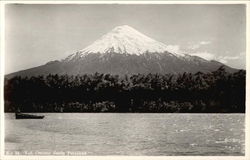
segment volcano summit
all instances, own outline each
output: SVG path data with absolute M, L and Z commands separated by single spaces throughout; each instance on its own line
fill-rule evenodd
M 149 52 L 154 53 L 152 52 L 162 53 L 166 51 L 168 51 L 168 47 L 164 44 L 148 37 L 139 32 L 130 26 L 124 25 L 125 26 L 120 26 L 116 27 L 111 31 L 103 36 L 92 44 L 80 51 L 84 56 L 84 54 L 95 53 L 100 53 L 104 54 L 107 53 L 111 53 L 130 54 L 141 55 L 147 52 Z
M 60 61 L 53 61 L 41 66 L 17 72 L 7 75 L 7 77 L 12 77 L 17 75 L 22 76 L 32 76 L 52 74 L 59 74 L 78 75 L 97 72 L 102 73 L 118 74 L 120 75 L 125 74 L 148 73 L 178 73 L 189 72 L 193 73 L 198 71 L 203 72 L 207 72 L 216 70 L 221 66 L 225 67 L 227 71 L 233 71 L 235 70 L 219 62 L 206 60 L 197 56 L 191 56 L 187 54 L 178 53 L 174 53 L 170 51 L 168 46 L 149 37 L 143 34 L 131 27 L 126 25 L 115 27 L 115 28 L 85 48 L 72 54 Z

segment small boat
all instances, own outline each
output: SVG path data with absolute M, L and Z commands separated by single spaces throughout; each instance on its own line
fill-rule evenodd
M 19 113 L 15 113 L 16 119 L 43 119 L 44 117 L 45 116 L 41 116 L 28 114 Z

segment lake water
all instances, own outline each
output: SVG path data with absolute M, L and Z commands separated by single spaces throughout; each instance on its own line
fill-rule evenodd
M 87 155 L 133 155 L 156 156 L 174 156 L 195 155 L 208 156 L 219 155 L 224 156 L 235 155 L 239 156 L 244 155 L 245 149 L 244 143 L 245 135 L 245 114 L 157 114 L 127 113 L 123 114 L 115 113 L 43 113 L 44 119 L 14 120 L 14 114 L 5 113 L 5 154 L 10 155 L 16 154 L 35 155 L 76 155 L 80 156 Z

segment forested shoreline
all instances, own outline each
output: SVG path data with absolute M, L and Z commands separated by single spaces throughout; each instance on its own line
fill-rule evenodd
M 240 70 L 234 73 L 227 73 L 222 66 L 218 70 L 208 73 L 196 72 L 198 73 L 168 74 L 146 74 L 124 75 L 123 76 L 97 73 L 73 76 L 65 75 L 53 75 L 30 77 L 23 77 L 17 76 L 10 79 L 5 79 L 4 86 L 5 112 L 16 112 L 17 108 L 24 112 L 126 112 L 159 113 L 245 113 L 245 92 L 246 70 Z

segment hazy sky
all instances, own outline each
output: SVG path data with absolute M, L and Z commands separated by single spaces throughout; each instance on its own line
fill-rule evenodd
M 78 50 L 82 49 L 115 27 L 121 25 L 129 25 L 144 34 L 167 45 L 171 45 L 173 50 L 200 56 L 207 59 L 215 59 L 235 68 L 245 68 L 246 25 L 245 16 L 245 5 L 236 4 L 226 5 L 172 5 L 168 4 L 162 5 L 116 5 L 114 4 L 98 5 L 32 5 L 28 4 L 24 5 L 18 5 L 12 4 L 6 6 L 6 39 L 5 70 L 7 74 L 16 71 L 42 65 L 52 60 L 59 60 L 64 58 Z

